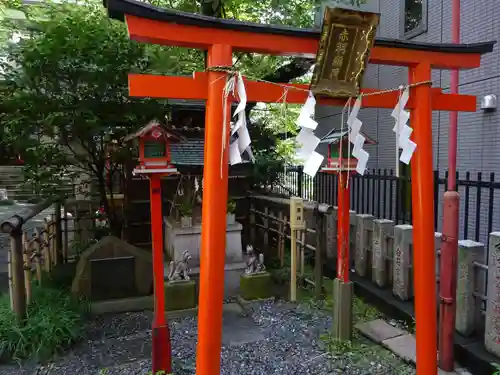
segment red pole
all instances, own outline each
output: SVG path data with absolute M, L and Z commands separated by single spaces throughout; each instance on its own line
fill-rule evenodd
M 437 375 L 437 319 L 435 254 L 433 246 L 435 237 L 434 232 L 433 160 L 432 155 L 432 122 L 431 89 L 430 84 L 422 84 L 410 90 L 418 106 L 411 110 L 412 125 L 414 123 L 413 139 L 417 147 L 412 159 L 412 199 L 414 232 L 413 239 L 414 245 L 413 258 L 416 324 L 416 343 L 417 375 Z M 424 62 L 409 68 L 410 78 L 409 83 L 427 82 L 431 80 L 431 66 Z
M 338 240 L 337 245 L 338 251 L 337 278 L 345 283 L 349 281 L 349 242 L 350 220 L 349 211 L 350 213 L 350 201 L 348 180 L 349 178 L 349 172 L 343 171 L 338 173 L 338 221 L 337 225 L 338 229 Z
M 456 190 L 457 135 L 458 112 L 452 111 L 450 115 L 448 151 L 448 191 L 444 193 L 443 206 L 443 239 L 441 248 L 440 269 L 440 314 L 439 349 L 439 365 L 442 370 L 450 372 L 454 370 L 454 337 L 456 313 L 457 262 L 458 248 L 459 194 Z M 452 43 L 460 43 L 460 0 L 452 0 Z M 458 93 L 459 74 L 458 70 L 452 70 L 451 75 L 450 90 L 452 94 Z
M 228 171 L 229 125 L 230 114 L 228 103 L 223 101 L 223 91 L 225 86 L 224 73 L 210 71 L 208 75 L 209 86 L 206 107 L 206 116 L 204 162 L 202 223 L 199 292 L 198 335 L 196 370 L 197 375 L 215 375 L 220 374 L 220 365 L 222 338 L 222 328 L 224 285 L 224 275 L 226 232 L 226 213 L 228 193 Z M 232 48 L 227 45 L 213 45 L 208 52 L 208 67 L 232 66 Z M 225 109 L 227 113 L 224 125 L 224 113 Z M 225 144 L 223 144 L 223 135 L 225 131 Z
M 155 307 L 154 305 L 153 338 L 152 361 L 153 373 L 166 372 L 167 374 L 172 372 L 171 361 L 171 347 L 169 327 L 166 321 L 165 306 L 164 273 L 163 250 L 163 226 L 162 209 L 161 186 L 160 174 L 152 174 L 150 178 L 150 198 L 151 220 L 151 226 L 153 254 L 153 271 L 154 293 Z

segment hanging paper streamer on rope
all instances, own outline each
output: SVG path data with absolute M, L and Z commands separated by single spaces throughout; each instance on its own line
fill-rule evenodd
M 358 118 L 359 111 L 361 107 L 361 97 L 358 98 L 352 108 L 348 118 L 347 123 L 349 127 L 349 134 L 348 136 L 349 140 L 353 145 L 352 154 L 357 160 L 356 168 L 356 172 L 361 175 L 364 175 L 369 157 L 369 153 L 363 149 L 364 144 L 367 139 L 359 132 L 362 126 L 362 122 Z
M 314 131 L 319 124 L 312 118 L 314 116 L 316 101 L 312 92 L 309 92 L 308 97 L 304 105 L 301 109 L 300 114 L 295 123 L 302 128 L 296 138 L 297 148 L 296 157 L 304 167 L 304 173 L 308 174 L 309 176 L 314 177 L 323 162 L 324 156 L 323 156 L 315 151 L 320 141 L 320 139 L 314 135 Z
M 409 99 L 409 87 L 406 87 L 401 93 L 398 101 L 391 115 L 396 121 L 393 131 L 396 133 L 396 140 L 398 148 L 403 149 L 399 158 L 400 161 L 408 165 L 415 150 L 417 145 L 413 141 L 409 140 L 413 129 L 406 124 L 410 118 L 409 112 L 404 109 Z
M 301 109 L 300 114 L 296 122 L 296 124 L 302 128 L 311 129 L 313 132 L 317 128 L 318 124 L 313 118 L 315 111 L 316 101 L 314 95 L 310 91 L 308 97 L 304 105 Z
M 239 72 L 236 78 L 234 77 L 236 81 L 236 90 L 239 100 L 239 102 L 233 116 L 237 118 L 235 122 L 232 124 L 231 131 L 231 135 L 229 155 L 230 164 L 233 165 L 241 163 L 243 162 L 242 155 L 246 152 L 251 160 L 254 160 L 250 147 L 251 141 L 247 126 L 245 108 L 246 110 L 247 96 L 242 76 Z

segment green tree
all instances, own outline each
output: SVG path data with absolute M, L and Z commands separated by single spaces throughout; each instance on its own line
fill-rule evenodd
M 107 168 L 106 143 L 113 139 L 117 140 L 153 118 L 163 119 L 168 110 L 165 102 L 153 100 L 139 100 L 128 97 L 127 74 L 131 72 L 146 72 L 162 74 L 190 74 L 194 71 L 204 69 L 203 53 L 197 50 L 141 44 L 129 40 L 124 24 L 108 18 L 100 1 L 94 0 L 57 4 L 46 2 L 42 5 L 22 7 L 20 0 L 8 0 L 8 8 L 25 10 L 26 22 L 10 22 L 1 34 L 5 41 L 15 34 L 31 36 L 16 43 L 2 43 L 7 59 L 0 63 L 0 121 L 5 132 L 1 139 L 23 154 L 29 179 L 37 186 L 53 188 L 61 185 L 61 177 L 70 173 L 83 173 L 98 181 L 99 194 L 114 230 L 119 231 L 119 223 L 115 222 L 106 194 L 110 190 L 105 178 L 106 172 L 114 173 L 129 151 L 124 147 L 111 154 L 111 162 Z M 257 2 L 250 0 L 151 0 L 152 4 L 219 17 L 235 18 L 246 21 L 287 24 L 302 27 L 312 27 L 314 2 L 307 0 L 263 0 Z M 266 106 L 268 116 L 257 115 L 248 117 L 255 120 L 255 126 L 250 126 L 258 160 L 271 160 L 283 163 L 287 158 L 271 156 L 292 149 L 286 135 L 293 136 L 292 112 L 287 111 L 287 123 L 283 124 L 283 116 L 276 114 L 282 110 L 281 106 Z M 314 61 L 301 58 L 289 58 L 251 54 L 237 55 L 236 65 L 244 74 L 274 82 L 289 82 L 304 75 L 310 68 Z M 256 103 L 249 103 L 247 110 L 249 116 Z
M 129 41 L 126 30 L 122 24 L 108 19 L 98 2 L 88 2 L 80 6 L 69 4 L 48 5 L 30 8 L 28 20 L 38 20 L 30 26 L 35 30 L 31 36 L 8 48 L 8 60 L 2 64 L 4 83 L 0 89 L 0 120 L 5 128 L 8 142 L 23 153 L 28 177 L 36 186 L 51 187 L 60 186 L 62 176 L 70 173 L 86 175 L 96 180 L 102 202 L 110 217 L 111 226 L 114 231 L 119 232 L 119 224 L 106 196 L 109 189 L 105 172 L 115 173 L 127 148 L 119 148 L 120 152 L 110 153 L 111 162 L 107 168 L 106 143 L 113 138 L 117 139 L 155 117 L 162 119 L 165 115 L 165 106 L 161 102 L 150 100 L 138 100 L 130 98 L 127 91 L 127 74 L 131 72 L 155 70 L 155 58 L 148 58 L 145 45 Z

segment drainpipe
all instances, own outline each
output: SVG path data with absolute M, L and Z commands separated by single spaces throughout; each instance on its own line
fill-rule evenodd
M 457 153 L 457 128 L 458 112 L 454 111 L 450 113 L 448 152 L 448 178 L 447 191 L 444 195 L 443 204 L 443 227 L 440 266 L 440 308 L 439 343 L 439 366 L 442 370 L 450 372 L 454 370 L 454 341 L 456 310 L 458 239 L 459 205 L 459 194 L 457 190 L 456 175 Z M 452 43 L 460 43 L 460 0 L 452 0 Z M 458 70 L 452 70 L 451 75 L 450 90 L 452 94 L 458 93 L 459 74 Z

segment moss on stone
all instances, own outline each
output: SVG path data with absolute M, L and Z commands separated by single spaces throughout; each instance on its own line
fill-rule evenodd
M 194 280 L 182 282 L 165 282 L 165 300 L 166 310 L 169 311 L 181 310 L 190 309 L 196 307 L 196 284 Z
M 272 283 L 271 276 L 268 272 L 260 274 L 252 275 L 242 275 L 240 279 L 240 289 L 241 297 L 246 300 L 266 299 L 272 297 Z

